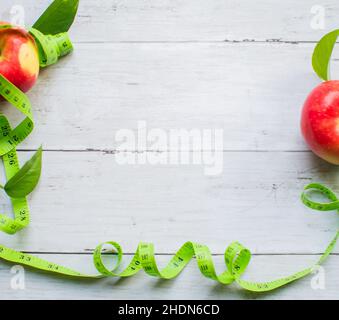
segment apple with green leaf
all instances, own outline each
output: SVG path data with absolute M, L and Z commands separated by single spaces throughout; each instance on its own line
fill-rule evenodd
M 303 106 L 301 120 L 301 129 L 303 137 L 310 148 L 316 155 L 330 163 L 339 165 L 339 80 L 329 80 L 329 66 L 330 60 L 334 46 L 339 35 L 339 29 L 329 33 L 322 38 L 317 45 L 314 51 L 312 60 L 314 69 L 318 76 L 325 81 L 315 88 L 308 96 Z
M 21 27 L 17 26 L 13 26 L 9 28 L 0 29 L 0 74 L 22 91 L 26 92 L 32 88 L 35 84 L 39 74 L 40 65 L 38 47 L 34 37 L 27 31 Z M 47 35 L 53 35 L 68 31 L 74 20 L 79 4 L 79 0 L 54 0 L 48 8 L 40 17 L 32 27 Z M 0 27 L 5 25 L 9 26 L 11 24 L 4 22 L 0 22 Z
M 42 148 L 40 147 L 30 160 L 20 169 L 18 165 L 16 146 L 28 136 L 34 127 L 30 101 L 24 93 L 33 87 L 38 77 L 40 68 L 56 63 L 59 58 L 71 52 L 73 48 L 67 33 L 74 21 L 80 0 L 54 0 L 30 29 L 26 30 L 22 27 L 12 25 L 5 22 L 0 22 L 0 102 L 4 99 L 20 110 L 26 117 L 16 128 L 12 129 L 8 120 L 4 115 L 0 115 L 0 133 L 1 157 L 4 157 L 6 176 L 10 178 L 4 186 L 0 185 L 0 189 L 4 189 L 8 196 L 12 198 L 20 198 L 24 199 L 21 205 L 27 207 L 25 198 L 36 186 L 40 178 L 41 168 Z M 0 230 L 13 234 L 24 226 L 13 227 L 14 220 L 9 222 L 8 218 L 0 214 Z M 17 206 L 13 205 L 14 209 L 21 213 L 28 211 Z
M 0 73 L 8 80 L 24 92 L 26 92 L 34 86 L 39 74 L 39 53 L 34 38 L 25 30 L 19 27 L 13 27 L 6 29 L 0 29 Z M 9 25 L 8 23 L 0 22 L 0 25 Z

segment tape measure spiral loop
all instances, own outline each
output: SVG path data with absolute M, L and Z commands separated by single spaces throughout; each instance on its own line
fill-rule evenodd
M 174 255 L 167 265 L 161 270 L 159 270 L 155 257 L 154 245 L 151 243 L 140 243 L 132 260 L 123 272 L 120 273 L 116 272 L 122 261 L 123 253 L 120 245 L 115 242 L 111 241 L 99 245 L 95 250 L 93 256 L 94 265 L 99 273 L 103 276 L 110 276 L 129 277 L 143 269 L 150 276 L 168 280 L 177 277 L 191 260 L 195 257 L 200 271 L 204 276 L 223 284 L 229 284 L 240 278 L 241 275 L 245 272 L 251 257 L 250 251 L 237 242 L 232 243 L 226 250 L 224 255 L 225 259 L 226 269 L 222 274 L 217 275 L 210 250 L 204 245 L 192 242 L 186 242 Z M 102 250 L 105 244 L 112 246 L 117 254 L 117 262 L 113 270 L 109 270 L 105 265 L 102 259 Z
M 233 242 L 227 249 L 225 253 L 225 262 L 229 272 L 235 279 L 240 277 L 245 271 L 251 259 L 251 252 L 246 248 L 238 242 Z
M 206 277 L 224 284 L 229 284 L 236 280 L 246 269 L 249 259 L 250 254 L 248 255 L 249 251 L 238 243 L 231 244 L 225 253 L 225 260 L 228 267 L 221 275 L 217 275 L 210 250 L 204 245 L 192 242 L 187 242 L 176 252 L 172 258 L 164 268 L 160 270 L 156 262 L 154 246 L 152 243 L 140 243 L 131 261 L 125 269 L 119 273 L 117 271 L 121 263 L 123 254 L 121 247 L 118 243 L 111 241 L 99 245 L 95 250 L 93 256 L 94 265 L 101 276 L 110 276 L 129 277 L 142 270 L 150 276 L 168 280 L 177 277 L 195 256 L 200 272 Z M 117 262 L 112 271 L 106 267 L 102 259 L 102 250 L 105 245 L 113 246 L 117 255 Z
M 98 272 L 104 276 L 111 276 L 115 275 L 114 271 L 118 269 L 121 263 L 123 255 L 123 252 L 121 247 L 118 243 L 111 241 L 110 242 L 106 242 L 99 245 L 98 245 L 94 251 L 93 256 L 93 261 L 96 268 Z M 117 255 L 117 261 L 113 269 L 111 270 L 107 269 L 106 267 L 102 257 L 103 253 L 103 247 L 107 245 L 113 247 L 112 253 L 114 251 Z
M 65 56 L 73 50 L 73 46 L 71 41 L 67 32 L 54 35 L 45 35 L 36 29 L 32 28 L 28 32 L 35 38 L 39 51 L 40 66 L 45 67 L 56 63 L 60 57 Z
M 308 207 L 317 210 L 322 211 L 326 211 L 339 210 L 339 200 L 334 192 L 329 188 L 324 186 L 324 185 L 317 183 L 311 183 L 304 188 L 304 192 L 301 195 L 301 199 L 304 204 Z M 310 194 L 315 191 L 321 194 L 327 198 L 331 202 L 317 202 L 313 200 L 311 200 L 310 195 Z

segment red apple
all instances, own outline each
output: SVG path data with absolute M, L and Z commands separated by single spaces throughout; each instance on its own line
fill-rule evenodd
M 36 82 L 39 72 L 39 59 L 38 50 L 33 37 L 25 30 L 19 27 L 11 27 L 13 28 L 0 30 L 0 74 L 1 74 L 24 92 L 28 91 Z M 3 25 L 8 23 L 0 22 Z
M 333 164 L 339 165 L 339 80 L 333 81 L 327 81 L 322 83 L 311 92 L 304 104 L 302 112 L 301 124 L 301 128 L 304 138 L 311 150 L 321 158 Z

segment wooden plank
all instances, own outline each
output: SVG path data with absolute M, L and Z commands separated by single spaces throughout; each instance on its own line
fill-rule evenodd
M 29 201 L 32 213 L 30 226 L 13 237 L 1 234 L 0 243 L 19 250 L 42 252 L 88 252 L 101 242 L 112 240 L 120 242 L 126 252 L 134 252 L 139 241 L 154 242 L 157 253 L 175 252 L 187 240 L 203 243 L 209 246 L 212 252 L 221 254 L 232 241 L 239 241 L 257 253 L 322 253 L 339 226 L 338 216 L 332 212 L 321 213 L 312 211 L 302 205 L 299 198 L 303 187 L 311 181 L 321 181 L 339 191 L 337 169 L 317 159 L 310 153 L 260 153 L 232 152 L 223 154 L 223 172 L 216 176 L 206 176 L 202 165 L 153 165 L 149 164 L 123 165 L 117 163 L 117 155 L 97 152 L 44 152 L 44 164 L 41 182 Z M 2 212 L 10 212 L 10 207 L 5 201 L 4 195 Z M 28 157 L 29 153 L 21 153 L 21 160 Z
M 41 143 L 49 150 L 117 150 L 115 135 L 120 129 L 136 129 L 138 121 L 145 120 L 149 129 L 160 128 L 166 133 L 171 129 L 224 129 L 224 152 L 217 155 L 223 159 L 222 174 L 215 176 L 205 176 L 203 165 L 119 165 L 116 160 L 123 155 L 141 155 L 137 153 L 95 152 L 45 152 L 43 175 L 40 185 L 30 198 L 32 221 L 31 226 L 14 236 L 0 235 L 0 243 L 21 250 L 40 252 L 42 257 L 88 272 L 93 271 L 90 253 L 97 244 L 106 240 L 118 240 L 127 252 L 133 253 L 140 240 L 154 242 L 162 264 L 187 240 L 197 241 L 210 246 L 220 272 L 224 269 L 222 253 L 230 242 L 238 240 L 260 255 L 255 257 L 249 269 L 248 279 L 265 281 L 289 274 L 315 262 L 339 226 L 336 214 L 312 212 L 300 203 L 299 196 L 303 186 L 312 181 L 324 182 L 339 191 L 337 169 L 320 161 L 308 152 L 300 136 L 298 125 L 300 108 L 307 94 L 319 81 L 312 73 L 310 59 L 314 44 L 324 33 L 337 27 L 337 3 L 333 0 L 321 1 L 325 11 L 325 30 L 314 30 L 310 25 L 313 16 L 309 0 L 279 2 L 264 0 L 251 6 L 248 1 L 158 0 L 143 1 L 105 0 L 98 2 L 82 0 L 78 18 L 70 34 L 76 45 L 75 54 L 41 73 L 40 82 L 30 94 L 37 121 L 36 131 L 19 148 L 34 149 Z M 310 277 L 271 294 L 257 295 L 239 290 L 238 286 L 223 287 L 201 277 L 194 263 L 190 264 L 181 277 L 171 282 L 158 281 L 141 274 L 129 280 L 76 281 L 26 269 L 26 290 L 11 290 L 10 264 L 0 262 L 0 298 L 28 299 L 87 299 L 133 298 L 252 299 L 336 299 L 339 277 L 335 271 L 339 263 L 339 255 L 332 255 L 325 267 L 325 290 L 312 290 Z M 24 5 L 27 25 L 34 21 L 50 1 L 44 0 L 17 0 L 14 5 Z M 0 20 L 9 20 L 13 0 L 2 0 Z M 147 145 L 144 149 L 172 151 L 159 153 L 168 159 L 174 150 L 167 146 Z M 1 109 L 16 123 L 20 118 L 17 112 L 2 105 Z M 332 74 L 335 79 L 339 61 L 337 51 L 333 58 Z M 10 212 L 10 205 L 4 196 L 0 207 L 2 212 Z M 20 152 L 21 160 L 27 159 L 31 152 Z M 145 156 L 156 156 L 159 152 L 145 152 Z M 207 150 L 206 146 L 189 148 L 190 149 Z
M 196 0 L 175 1 L 171 0 L 151 0 L 147 1 L 131 0 L 104 0 L 98 1 L 82 0 L 80 6 L 77 22 L 72 29 L 72 37 L 78 42 L 99 41 L 226 41 L 317 41 L 325 32 L 338 28 L 337 18 L 339 11 L 336 0 L 323 0 L 319 3 L 311 3 L 307 0 L 288 0 L 277 2 L 266 0 L 257 1 L 255 5 L 243 0 L 216 0 L 212 1 Z M 25 8 L 27 26 L 32 24 L 50 2 L 49 0 L 16 0 L 15 5 L 21 5 Z M 2 0 L 2 10 L 0 14 L 0 18 L 4 20 L 11 20 L 10 8 L 14 5 L 13 0 Z M 324 29 L 317 23 L 319 14 L 324 16 Z M 318 10 L 320 4 L 324 13 Z
M 244 291 L 237 285 L 223 286 L 203 277 L 198 270 L 193 260 L 176 280 L 168 281 L 161 281 L 147 276 L 142 272 L 133 278 L 121 280 L 112 278 L 102 280 L 84 281 L 50 275 L 29 269 L 25 269 L 25 290 L 13 290 L 10 283 L 16 275 L 10 272 L 12 265 L 2 262 L 0 264 L 0 299 L 160 299 L 284 299 L 338 299 L 339 274 L 338 274 L 339 256 L 331 256 L 319 273 L 312 275 L 273 292 L 262 294 L 257 294 Z M 272 280 L 295 272 L 311 264 L 316 260 L 318 256 L 255 256 L 243 278 L 256 281 Z M 43 258 L 68 265 L 86 272 L 95 272 L 89 255 L 39 255 Z M 222 256 L 216 256 L 214 259 L 219 273 L 225 269 Z M 169 261 L 170 256 L 157 256 L 157 260 L 162 267 Z M 322 286 L 313 286 L 317 282 Z
M 19 147 L 32 149 L 43 143 L 47 149 L 67 149 L 84 150 L 88 148 L 115 150 L 119 145 L 115 140 L 116 133 L 121 129 L 129 129 L 136 131 L 139 121 L 146 121 L 148 129 L 159 128 L 167 132 L 171 129 L 223 129 L 224 150 L 307 150 L 299 131 L 299 119 L 301 107 L 307 95 L 319 82 L 310 65 L 310 59 L 314 44 L 295 45 L 291 44 L 240 44 L 236 46 L 228 44 L 180 44 L 81 44 L 77 45 L 74 55 L 63 59 L 58 65 L 42 71 L 39 83 L 29 95 L 32 100 L 36 121 L 36 128 L 32 135 Z M 15 110 L 2 104 L 1 108 L 14 122 L 21 118 Z M 333 70 L 339 70 L 339 59 L 333 62 Z

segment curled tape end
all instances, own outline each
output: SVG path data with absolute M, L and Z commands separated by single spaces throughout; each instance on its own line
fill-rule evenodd
M 306 206 L 315 210 L 324 211 L 339 210 L 339 201 L 335 193 L 330 189 L 321 184 L 317 183 L 312 183 L 304 187 L 304 191 L 301 195 L 301 200 Z M 307 191 L 312 190 L 312 189 L 319 192 L 320 193 L 326 197 L 331 202 L 318 202 L 311 200 L 307 194 Z

